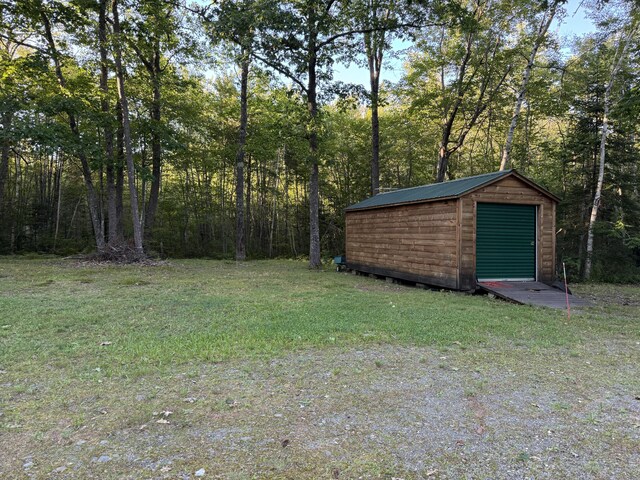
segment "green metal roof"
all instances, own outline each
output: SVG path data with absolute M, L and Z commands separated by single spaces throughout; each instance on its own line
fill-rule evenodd
M 505 170 L 438 183 L 403 189 L 379 194 L 347 207 L 347 211 L 380 207 L 390 205 L 428 201 L 443 198 L 459 197 L 465 193 L 475 189 L 494 180 L 516 172 L 512 170 Z

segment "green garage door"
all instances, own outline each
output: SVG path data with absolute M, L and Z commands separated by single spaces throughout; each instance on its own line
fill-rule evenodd
M 519 280 L 535 280 L 536 274 L 535 234 L 536 230 L 536 206 L 531 205 L 498 204 L 492 203 L 477 203 L 476 244 L 476 273 L 478 280 L 504 280 L 508 279 Z

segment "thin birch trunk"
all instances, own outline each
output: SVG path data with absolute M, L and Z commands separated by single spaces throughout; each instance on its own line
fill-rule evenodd
M 514 135 L 521 109 L 523 103 L 525 98 L 526 91 L 535 62 L 537 53 L 545 38 L 548 30 L 557 12 L 559 1 L 556 0 L 551 6 L 549 11 L 546 12 L 539 27 L 537 36 L 526 67 L 523 74 L 523 78 L 516 99 L 514 107 L 514 111 L 506 139 L 501 160 L 500 170 L 502 171 L 511 167 L 511 153 Z
M 583 276 L 586 281 L 590 278 L 592 271 L 592 264 L 594 233 L 594 229 L 601 201 L 602 192 L 604 181 L 604 177 L 606 158 L 606 142 L 609 126 L 609 119 L 611 91 L 616 77 L 621 67 L 630 40 L 632 36 L 637 30 L 637 26 L 634 26 L 625 37 L 621 38 L 618 49 L 614 58 L 613 66 L 609 80 L 604 93 L 604 109 L 599 152 L 599 166 L 598 177 L 589 222 L 587 234 L 586 255 Z

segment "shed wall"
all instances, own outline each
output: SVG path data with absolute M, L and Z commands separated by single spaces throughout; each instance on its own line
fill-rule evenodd
M 515 177 L 509 177 L 460 198 L 461 217 L 460 252 L 460 289 L 470 289 L 475 288 L 476 245 L 476 209 L 477 202 L 524 204 L 536 205 L 538 209 L 537 228 L 537 280 L 549 283 L 553 281 L 555 273 L 555 202 Z
M 346 250 L 347 266 L 358 270 L 451 288 L 458 288 L 458 251 L 461 245 L 457 234 L 458 214 L 458 200 L 450 200 L 410 205 L 396 206 L 360 211 L 347 211 L 346 216 Z

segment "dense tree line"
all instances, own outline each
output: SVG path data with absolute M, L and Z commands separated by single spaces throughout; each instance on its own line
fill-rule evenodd
M 244 258 L 308 256 L 311 267 L 344 249 L 344 207 L 385 189 L 412 186 L 514 167 L 563 198 L 558 213 L 558 254 L 573 276 L 629 281 L 640 277 L 640 203 L 638 183 L 640 107 L 638 77 L 638 13 L 634 2 L 597 2 L 587 5 L 598 27 L 594 33 L 572 40 L 561 38 L 555 26 L 569 13 L 564 1 L 464 0 L 442 2 L 373 0 L 342 1 L 334 0 L 218 0 L 192 3 L 179 0 L 1 0 L 0 5 L 0 253 L 45 252 L 61 254 L 92 250 L 107 258 L 128 253 L 136 259 L 148 254 Z M 385 66 L 396 40 L 411 41 L 402 79 L 396 83 L 383 82 Z M 335 81 L 336 62 L 361 64 L 370 71 L 368 87 Z

